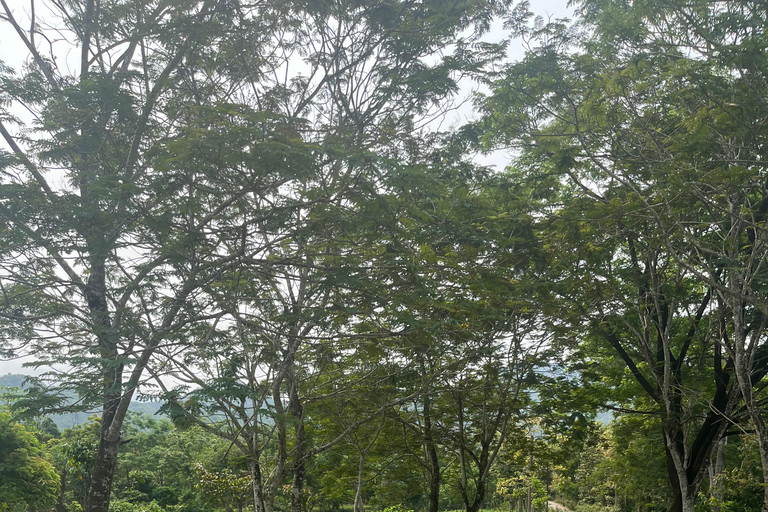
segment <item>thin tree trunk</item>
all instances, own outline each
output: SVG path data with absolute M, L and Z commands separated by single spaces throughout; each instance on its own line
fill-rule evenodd
M 365 464 L 365 457 L 363 453 L 361 453 L 359 458 L 358 471 L 354 504 L 354 512 L 365 512 L 364 507 L 362 496 L 362 492 L 364 480 L 363 477 L 363 472 Z
M 527 502 L 526 504 L 527 508 L 527 512 L 532 512 L 532 476 L 529 476 L 528 486 L 527 493 Z M 529 475 L 533 475 L 533 467 L 534 459 L 533 448 L 529 456 L 528 467 L 528 471 Z M 535 441 L 532 434 L 531 436 L 531 441 Z M 533 442 L 532 442 L 531 446 L 534 446 Z
M 265 500 L 265 512 L 273 512 L 275 499 L 283 482 L 287 460 L 287 422 L 281 394 L 281 388 L 284 381 L 284 376 L 275 380 L 272 390 L 274 406 L 276 414 L 275 419 L 275 425 L 277 429 L 278 447 L 278 452 L 272 479 L 269 483 Z
M 295 428 L 296 436 L 296 448 L 295 453 L 296 457 L 294 467 L 291 494 L 291 512 L 303 512 L 304 506 L 304 486 L 306 471 L 306 438 L 303 423 L 300 422 Z
M 291 360 L 291 367 L 288 373 L 288 382 L 290 391 L 289 402 L 289 409 L 295 423 L 294 431 L 295 435 L 293 474 L 291 494 L 291 512 L 303 512 L 304 506 L 304 486 L 306 471 L 306 464 L 307 444 L 306 435 L 303 418 L 303 408 L 301 404 L 298 389 L 298 380 L 295 374 L 295 369 Z
M 429 512 L 438 512 L 441 478 L 441 474 L 436 445 L 434 441 L 434 437 L 431 419 L 431 401 L 429 396 L 425 394 L 424 401 L 424 441 L 426 454 L 428 459 L 429 493 Z
M 727 436 L 720 441 L 715 452 L 714 461 L 710 466 L 710 495 L 714 502 L 712 509 L 715 512 L 720 512 L 720 503 L 723 498 L 724 489 L 722 479 L 717 478 L 725 472 L 725 459 L 724 452 L 727 441 Z
M 753 392 L 753 377 L 754 349 L 759 345 L 753 341 L 750 346 L 745 319 L 746 313 L 744 303 L 740 297 L 731 297 L 730 303 L 733 320 L 733 338 L 734 364 L 737 382 L 740 388 L 749 415 L 756 433 L 761 462 L 763 479 L 763 497 L 762 512 L 768 512 L 768 429 L 762 417 L 762 412 L 756 402 Z M 748 292 L 748 287 L 744 282 L 744 276 L 733 270 L 729 276 L 729 287 L 740 294 Z M 764 326 L 752 329 L 752 336 L 761 336 Z
M 693 505 L 704 477 L 707 473 L 712 453 L 722 438 L 728 424 L 724 418 L 731 413 L 740 395 L 737 388 L 731 388 L 724 400 L 716 400 L 713 405 L 713 409 L 720 410 L 721 414 L 710 414 L 694 440 L 691 448 L 687 448 L 682 431 L 676 426 L 664 426 L 664 433 L 666 457 L 669 476 L 672 485 L 673 499 L 669 508 L 669 512 L 693 512 Z
M 526 508 L 527 512 L 532 512 L 532 482 L 529 480 L 527 492 L 526 503 Z
M 260 463 L 259 459 L 260 455 L 259 451 L 254 451 L 251 456 L 250 467 L 251 465 L 252 492 L 253 494 L 254 512 L 266 512 Z M 256 441 L 254 438 L 254 444 Z
M 729 419 L 742 396 L 741 389 L 737 382 L 729 386 L 732 377 L 724 370 L 730 363 L 723 363 L 721 355 L 721 345 L 715 344 L 715 379 L 716 391 L 709 410 L 701 426 L 692 441 L 687 441 L 682 427 L 677 419 L 681 417 L 680 394 L 672 395 L 666 402 L 667 418 L 662 425 L 668 472 L 672 486 L 673 498 L 669 508 L 669 512 L 693 512 L 693 506 L 703 480 L 708 474 L 713 452 L 717 449 L 730 423 Z M 679 384 L 676 379 L 673 389 L 679 389 Z
M 67 508 L 66 506 L 65 499 L 67 476 L 68 473 L 67 468 L 67 461 L 63 465 L 62 470 L 60 476 L 60 488 L 56 506 L 55 511 L 58 512 L 66 512 Z
M 459 429 L 459 449 L 460 471 L 460 481 L 459 486 L 460 492 L 466 511 L 469 512 L 470 508 L 467 485 L 468 481 L 467 476 L 467 464 L 465 451 L 463 402 L 460 392 L 455 392 L 454 394 L 457 405 Z
M 754 411 L 749 411 L 754 415 L 752 419 L 754 427 L 757 432 L 758 447 L 759 449 L 762 468 L 763 484 L 763 497 L 762 512 L 768 512 L 768 430 L 761 416 L 760 410 L 756 407 Z

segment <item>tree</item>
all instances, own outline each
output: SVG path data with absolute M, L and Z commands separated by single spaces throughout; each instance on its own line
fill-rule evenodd
M 391 290 L 389 303 L 377 302 L 376 325 L 384 325 L 391 331 L 402 333 L 390 350 L 413 365 L 399 385 L 417 392 L 410 407 L 403 409 L 399 420 L 418 443 L 411 452 L 423 468 L 429 490 L 430 510 L 437 510 L 444 469 L 452 463 L 462 467 L 458 482 L 465 507 L 471 510 L 483 504 L 489 471 L 510 423 L 514 422 L 528 391 L 529 375 L 537 364 L 537 354 L 542 342 L 532 328 L 538 319 L 530 295 L 538 257 L 529 222 L 519 212 L 506 180 L 486 177 L 485 171 L 462 161 L 452 162 L 452 145 L 440 147 L 430 158 L 440 164 L 405 168 L 391 185 L 392 195 L 398 198 L 398 221 L 379 243 L 384 246 L 376 255 L 377 267 L 392 273 L 383 280 Z
M 279 235 L 268 230 L 261 238 L 245 240 L 252 258 L 225 273 L 205 291 L 210 294 L 207 326 L 177 334 L 178 339 L 197 339 L 197 346 L 184 353 L 170 349 L 170 366 L 198 389 L 189 406 L 204 404 L 224 414 L 227 424 L 220 432 L 251 457 L 256 509 L 270 511 L 285 471 L 293 472 L 292 509 L 300 511 L 305 468 L 311 457 L 330 445 L 315 446 L 309 451 L 304 424 L 305 408 L 315 391 L 309 383 L 318 381 L 327 355 L 345 351 L 343 344 L 356 333 L 352 322 L 365 315 L 338 297 L 345 294 L 370 297 L 374 292 L 359 289 L 358 273 L 372 273 L 367 244 L 383 225 L 375 218 L 364 233 L 355 225 L 359 215 L 369 214 L 363 201 L 379 200 L 381 190 L 399 169 L 420 160 L 411 148 L 423 137 L 435 140 L 426 124 L 449 109 L 461 75 L 480 73 L 490 60 L 499 56 L 502 45 L 479 44 L 492 16 L 506 9 L 507 2 L 470 0 L 449 4 L 442 2 L 321 2 L 297 8 L 274 49 L 282 82 L 266 87 L 268 78 L 252 78 L 258 108 L 270 108 L 295 123 L 295 135 L 312 146 L 319 159 L 309 179 L 292 185 L 291 193 L 304 200 L 301 207 L 267 222 L 281 225 Z M 275 440 L 274 472 L 262 471 L 261 461 Z M 292 427 L 294 439 L 288 468 L 288 427 Z M 195 417 L 194 407 L 179 407 L 176 412 Z M 215 351 L 226 351 L 229 362 L 223 365 Z M 168 395 L 179 406 L 184 400 Z M 184 149 L 195 155 L 194 146 Z
M 96 453 L 98 448 L 99 434 L 101 427 L 99 419 L 93 416 L 85 423 L 63 431 L 61 440 L 55 447 L 54 452 L 56 456 L 58 470 L 62 477 L 61 491 L 57 508 L 57 512 L 66 511 L 66 502 L 69 496 L 84 509 L 87 504 Z
M 345 500 L 352 503 L 355 512 L 365 512 L 365 504 L 374 494 L 375 483 L 382 470 L 405 456 L 399 442 L 400 437 L 399 426 L 394 418 L 399 410 L 406 407 L 398 398 L 398 381 L 403 378 L 403 372 L 398 369 L 398 362 L 392 359 L 386 364 L 379 348 L 372 346 L 363 346 L 343 359 L 329 371 L 319 378 L 328 384 L 322 387 L 324 395 L 310 397 L 306 411 L 308 418 L 308 438 L 313 441 L 311 447 L 325 445 L 330 440 L 341 439 L 337 444 L 315 455 L 313 465 L 315 473 L 314 480 L 323 494 L 335 501 Z M 368 352 L 368 357 L 364 357 L 360 352 Z M 375 412 L 377 417 L 370 418 Z
M 42 447 L 32 432 L 27 430 L 20 424 L 12 420 L 11 415 L 5 412 L 0 412 L 0 510 L 10 512 L 26 510 L 26 506 L 33 507 L 50 506 L 56 503 L 59 486 L 59 478 L 52 464 L 44 458 Z
M 457 420 L 445 437 L 451 440 L 447 448 L 456 450 L 459 462 L 459 480 L 457 484 L 466 512 L 476 512 L 483 505 L 489 485 L 490 472 L 497 460 L 503 443 L 507 441 L 512 425 L 517 422 L 527 398 L 523 386 L 525 379 L 533 369 L 520 359 L 526 357 L 521 354 L 521 342 L 513 336 L 506 357 L 498 355 L 499 349 L 479 359 L 477 371 L 470 365 L 466 374 L 450 385 L 449 389 L 454 402 L 449 410 L 455 411 Z M 476 373 L 480 377 L 474 377 L 471 373 Z
M 604 434 L 608 441 L 608 453 L 604 464 L 612 476 L 616 491 L 615 495 L 617 502 L 621 500 L 625 510 L 633 506 L 638 509 L 651 507 L 662 508 L 667 500 L 670 484 L 669 479 L 664 477 L 665 455 L 662 442 L 660 442 L 661 430 L 658 425 L 658 418 L 645 415 L 629 415 L 616 417 L 606 429 Z
M 255 232 L 261 237 L 278 230 L 279 214 L 265 227 L 266 212 L 289 208 L 279 189 L 314 171 L 314 158 L 279 114 L 256 112 L 238 98 L 245 85 L 223 65 L 247 38 L 249 47 L 268 53 L 250 34 L 257 33 L 270 44 L 284 5 L 238 6 L 213 2 L 175 4 L 129 1 L 97 6 L 93 0 L 52 5 L 52 18 L 41 22 L 31 10 L 30 31 L 24 31 L 6 2 L 4 23 L 17 34 L 30 53 L 30 64 L 19 74 L 3 69 L 3 104 L 21 105 L 34 114 L 28 126 L 21 124 L 14 135 L 8 127 L 22 122 L 4 110 L 0 131 L 11 152 L 4 153 L 2 187 L 2 236 L 3 339 L 22 343 L 40 355 L 37 363 L 62 362 L 70 378 L 59 385 L 77 391 L 81 407 L 101 406 L 101 434 L 85 510 L 106 512 L 121 439 L 120 432 L 128 406 L 161 347 L 175 331 L 206 316 L 205 285 L 259 249 L 242 242 Z M 58 58 L 58 48 L 70 42 L 80 56 L 79 65 Z M 49 47 L 44 46 L 47 31 L 68 34 Z
M 167 418 L 157 419 L 145 414 L 130 413 L 124 426 L 124 437 L 128 442 L 123 448 L 118 464 L 112 498 L 134 503 L 146 503 L 154 501 L 162 507 L 175 506 L 192 510 L 200 505 L 203 499 L 201 485 L 202 472 L 197 469 L 198 463 L 205 471 L 214 472 L 227 468 L 231 470 L 236 463 L 236 469 L 242 469 L 242 462 L 237 454 L 230 451 L 230 444 L 195 427 L 177 430 Z
M 266 271 L 273 264 L 262 259 L 264 250 L 284 240 L 283 225 L 302 217 L 293 214 L 296 203 L 317 203 L 337 195 L 369 168 L 364 161 L 340 157 L 348 148 L 378 148 L 391 143 L 390 133 L 417 129 L 418 116 L 456 90 L 457 74 L 474 70 L 499 49 L 469 53 L 465 51 L 488 26 L 489 18 L 505 4 L 472 0 L 447 7 L 441 3 L 240 3 L 209 1 L 181 3 L 122 1 L 106 5 L 87 1 L 51 4 L 51 16 L 41 20 L 34 9 L 21 21 L 4 1 L 4 22 L 30 52 L 30 63 L 19 73 L 3 68 L 3 105 L 17 104 L 33 114 L 29 123 L 4 110 L 0 132 L 11 151 L 3 157 L 2 206 L 3 337 L 42 355 L 40 362 L 63 362 L 72 378 L 60 387 L 76 389 L 81 407 L 101 406 L 101 434 L 86 510 L 106 512 L 121 440 L 120 431 L 130 402 L 147 375 L 158 375 L 158 349 L 179 340 L 177 333 L 185 327 L 218 315 L 205 288 L 245 262 Z M 430 67 L 422 57 L 455 44 L 456 54 Z M 67 45 L 79 55 L 78 63 L 67 60 Z M 476 29 L 472 37 L 458 37 L 468 25 Z M 20 353 L 20 347 L 5 344 L 6 353 Z M 293 400 L 294 416 L 302 405 Z M 359 159 L 365 151 L 351 151 Z
M 712 453 L 732 421 L 740 421 L 736 404 L 743 398 L 749 403 L 752 390 L 766 374 L 762 348 L 763 302 L 754 285 L 760 281 L 760 227 L 763 182 L 760 149 L 764 116 L 762 45 L 765 15 L 749 2 L 671 4 L 652 9 L 641 3 L 586 1 L 580 7 L 582 33 L 561 23 L 539 24 L 525 34 L 538 44 L 520 64 L 509 67 L 487 103 L 488 141 L 520 145 L 525 151 L 517 165 L 530 171 L 540 182 L 531 188 L 546 197 L 557 188 L 565 193 L 541 205 L 544 212 L 562 211 L 551 217 L 561 231 L 569 232 L 576 258 L 565 258 L 563 269 L 576 278 L 571 289 L 561 290 L 563 297 L 578 296 L 579 316 L 590 319 L 594 339 L 602 339 L 641 388 L 659 407 L 675 510 L 691 510 Z M 696 409 L 701 393 L 707 393 L 707 409 Z M 518 27 L 524 27 L 524 15 L 509 21 Z M 580 356 L 595 360 L 588 350 Z M 600 346 L 588 344 L 592 354 Z M 741 333 L 750 332 L 749 343 Z

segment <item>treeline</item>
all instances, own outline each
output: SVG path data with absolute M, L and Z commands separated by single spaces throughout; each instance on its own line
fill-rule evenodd
M 319 499 L 328 507 L 351 503 L 354 512 L 397 505 L 434 512 L 451 506 L 474 512 L 495 502 L 530 509 L 555 492 L 571 505 L 608 506 L 627 511 L 752 509 L 768 497 L 768 425 L 764 414 L 768 315 L 768 179 L 765 172 L 768 69 L 765 8 L 754 1 L 639 2 L 600 0 L 577 1 L 574 21 L 534 18 L 525 3 L 488 0 L 296 0 L 246 3 L 235 0 L 72 0 L 18 13 L 4 2 L 2 22 L 30 53 L 22 67 L 0 66 L 0 132 L 8 149 L 0 155 L 0 358 L 34 355 L 33 365 L 50 369 L 7 404 L 19 421 L 71 410 L 99 410 L 98 420 L 63 435 L 86 435 L 77 483 L 69 483 L 72 457 L 53 453 L 47 467 L 28 432 L 5 418 L 41 473 L 37 491 L 64 489 L 60 510 L 78 503 L 87 512 L 106 512 L 119 506 L 179 507 L 247 494 L 247 502 L 207 502 L 201 507 L 306 512 Z M 126 469 L 134 440 L 167 436 L 202 436 L 187 446 L 196 462 L 163 498 L 165 477 L 150 467 Z M 474 94 L 474 119 L 447 129 L 463 85 L 475 82 L 486 92 Z M 160 399 L 172 424 L 130 419 L 129 404 L 140 399 Z M 477 152 L 508 152 L 503 172 L 477 165 Z M 505 54 L 513 40 L 527 45 L 524 59 L 509 63 Z M 612 411 L 616 419 L 604 429 L 592 422 L 596 410 Z M 7 503 L 23 508 L 37 502 L 23 499 Z
M 671 493 L 664 469 L 664 453 L 658 442 L 658 421 L 628 415 L 607 425 L 579 420 L 564 431 L 543 428 L 540 421 L 529 422 L 526 431 L 516 431 L 508 438 L 488 479 L 488 494 L 481 507 L 486 510 L 546 511 L 548 500 L 555 500 L 578 512 L 665 510 Z M 248 460 L 226 441 L 196 426 L 179 428 L 167 419 L 139 413 L 130 413 L 123 433 L 125 442 L 115 476 L 111 509 L 118 512 L 184 512 L 243 511 L 252 508 L 253 497 Z M 93 416 L 86 424 L 61 431 L 48 419 L 13 424 L 9 414 L 0 412 L 0 454 L 5 462 L 0 468 L 0 500 L 5 510 L 48 510 L 76 512 L 84 509 L 99 432 L 99 419 Z M 401 432 L 389 432 L 390 436 L 375 439 L 368 448 L 362 486 L 358 489 L 359 449 L 352 440 L 314 459 L 307 469 L 304 508 L 309 511 L 349 511 L 357 506 L 370 510 L 406 511 L 427 509 L 430 500 L 428 483 L 420 467 L 421 449 L 417 439 Z M 762 498 L 757 445 L 748 437 L 727 443 L 727 464 L 705 482 L 699 497 L 701 510 L 741 511 L 760 510 Z M 463 506 L 454 450 L 444 435 L 436 440 L 445 466 L 439 510 L 461 510 Z M 277 494 L 272 510 L 289 510 L 291 487 L 283 484 Z M 391 416 L 389 430 L 398 430 L 399 419 Z M 17 457 L 20 448 L 25 451 L 25 459 Z

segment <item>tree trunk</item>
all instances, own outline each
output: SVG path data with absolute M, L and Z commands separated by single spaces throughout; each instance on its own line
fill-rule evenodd
M 712 509 L 715 512 L 720 512 L 720 502 L 722 501 L 724 489 L 722 480 L 717 477 L 724 473 L 725 467 L 725 461 L 724 450 L 727 443 L 727 437 L 721 440 L 715 451 L 714 460 L 712 464 L 710 464 L 710 495 L 714 502 Z
M 669 512 L 694 512 L 694 508 L 695 496 L 684 495 L 679 488 L 677 489 L 673 489 L 673 499 L 669 508 Z
M 99 444 L 95 460 L 86 502 L 86 512 L 108 512 L 112 485 L 121 441 L 118 430 L 117 436 L 111 428 L 112 422 L 105 421 L 102 426 Z
M 686 457 L 683 434 L 677 427 L 673 427 L 672 432 L 666 431 L 664 433 L 667 465 L 670 478 L 672 485 L 673 499 L 668 512 L 688 512 L 688 508 L 692 506 L 694 500 L 698 490 L 698 486 L 694 486 L 689 480 L 689 476 L 686 466 Z M 691 507 L 690 512 L 694 511 Z
M 764 422 L 761 409 L 755 401 L 753 389 L 755 350 L 759 345 L 754 339 L 750 342 L 747 335 L 747 326 L 745 319 L 747 312 L 740 297 L 730 297 L 730 306 L 733 319 L 733 340 L 734 362 L 737 383 L 741 391 L 744 402 L 756 433 L 762 468 L 763 482 L 768 484 L 768 427 Z M 729 286 L 738 293 L 749 293 L 749 287 L 745 284 L 743 276 L 734 270 L 729 276 Z M 768 485 L 764 485 L 762 512 L 768 512 Z M 765 325 L 753 328 L 750 336 L 761 336 Z
M 484 498 L 486 487 L 486 483 L 485 479 L 479 479 L 476 484 L 477 485 L 475 495 L 473 502 L 466 506 L 467 512 L 478 512 L 482 504 Z
M 303 423 L 299 422 L 296 426 L 295 430 L 296 434 L 296 439 L 295 458 L 291 494 L 291 512 L 303 512 L 304 506 L 304 485 L 306 470 L 306 438 Z
M 119 413 L 119 405 L 123 398 L 122 381 L 123 365 L 115 362 L 118 356 L 114 330 L 111 323 L 111 317 L 107 300 L 106 273 L 106 256 L 104 249 L 107 245 L 104 235 L 96 225 L 86 226 L 90 233 L 88 243 L 91 254 L 90 263 L 90 274 L 85 295 L 91 314 L 92 328 L 98 342 L 97 350 L 101 361 L 101 391 L 105 401 L 102 411 L 100 438 L 86 500 L 85 512 L 108 512 L 112 486 L 121 442 L 120 434 L 124 413 Z M 81 189 L 89 196 L 87 182 L 81 184 Z
M 527 512 L 532 512 L 532 484 L 530 480 L 529 480 L 527 492 L 526 503 L 526 508 Z
M 693 512 L 693 506 L 705 474 L 707 474 L 712 452 L 721 440 L 728 424 L 724 419 L 724 415 L 710 412 L 694 441 L 690 449 L 686 448 L 685 440 L 679 426 L 664 427 L 665 448 L 668 472 L 672 486 L 673 498 L 669 508 L 669 512 Z M 725 414 L 730 414 L 739 396 L 738 390 L 734 388 L 729 391 L 726 403 L 715 402 L 714 409 L 721 405 Z
M 768 432 L 765 424 L 761 417 L 759 408 L 755 409 L 754 414 L 758 419 L 757 423 L 753 417 L 753 423 L 757 432 L 758 445 L 761 459 L 763 482 L 763 497 L 762 512 L 768 512 Z
M 272 478 L 266 491 L 265 504 L 265 512 L 273 512 L 275 499 L 283 482 L 286 468 L 287 456 L 287 424 L 285 410 L 282 399 L 282 385 L 285 377 L 281 377 L 276 379 L 273 384 L 272 393 L 276 416 L 274 421 L 277 430 L 278 446 L 278 452 Z
M 528 487 L 527 492 L 527 499 L 526 504 L 527 512 L 532 512 L 532 476 L 529 476 Z M 533 435 L 531 435 L 532 446 L 530 455 L 529 456 L 528 467 L 528 471 L 529 475 L 533 475 L 533 467 L 534 461 L 533 446 L 536 446 L 532 443 L 534 442 Z
M 723 364 L 721 356 L 721 347 L 718 343 L 715 347 L 715 379 L 716 391 L 704 421 L 691 442 L 686 439 L 684 429 L 677 419 L 681 417 L 679 394 L 667 401 L 666 412 L 667 416 L 662 427 L 665 444 L 667 467 L 673 494 L 673 499 L 669 507 L 669 512 L 693 512 L 694 502 L 704 478 L 708 473 L 713 451 L 717 449 L 730 423 L 730 418 L 737 404 L 743 398 L 738 382 L 731 385 L 730 375 L 724 370 L 730 363 Z M 673 389 L 680 388 L 678 383 Z
M 252 488 L 254 508 L 254 512 L 267 512 L 266 510 L 263 490 L 262 481 L 262 477 L 259 459 L 259 454 L 257 450 L 255 453 L 252 453 L 250 462 L 251 470 Z
M 363 477 L 363 472 L 365 464 L 365 456 L 361 452 L 359 459 L 358 471 L 354 504 L 354 512 L 365 512 L 364 507 L 362 496 L 362 492 L 364 480 Z
M 63 465 L 62 470 L 60 474 L 60 488 L 56 506 L 55 508 L 55 512 L 66 512 L 67 508 L 66 506 L 65 499 L 67 476 L 67 462 L 65 461 Z
M 429 396 L 425 394 L 424 401 L 424 446 L 428 460 L 429 492 L 429 512 L 438 512 L 440 491 L 441 475 L 436 445 L 434 441 L 434 437 L 431 420 L 431 402 Z
M 295 435 L 294 460 L 291 496 L 291 512 L 303 512 L 304 504 L 304 485 L 306 470 L 306 464 L 307 442 L 303 419 L 303 408 L 301 404 L 298 389 L 298 380 L 295 374 L 295 370 L 291 361 L 291 367 L 288 373 L 288 382 L 290 391 L 289 402 L 289 409 L 295 423 L 294 431 Z
M 465 449 L 463 404 L 461 394 L 455 391 L 454 396 L 457 404 L 459 433 L 459 445 L 460 477 L 459 488 L 463 503 L 467 512 L 470 512 L 470 505 L 468 495 L 467 463 Z

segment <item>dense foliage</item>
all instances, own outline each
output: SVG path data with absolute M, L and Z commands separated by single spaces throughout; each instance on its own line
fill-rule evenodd
M 498 0 L 385 0 L 238 1 L 92 0 L 53 1 L 21 12 L 2 0 L 2 24 L 29 53 L 21 67 L 0 65 L 0 219 L 0 358 L 34 355 L 33 366 L 50 370 L 5 393 L 0 412 L 0 512 L 217 512 L 477 510 L 497 505 L 532 512 L 554 499 L 578 511 L 730 512 L 768 510 L 768 419 L 765 415 L 768 337 L 768 179 L 763 135 L 768 134 L 768 10 L 752 0 L 642 2 L 626 0 L 580 0 L 573 20 L 534 18 L 527 4 Z M 474 119 L 446 130 L 453 108 L 462 108 L 462 87 L 479 83 Z M 97 412 L 89 421 L 59 432 L 48 415 L 71 411 Z M 479 165 L 475 153 L 508 150 L 504 171 Z M 158 417 L 130 412 L 138 399 L 162 403 Z M 528 51 L 518 62 L 506 61 L 508 46 L 522 41 Z

